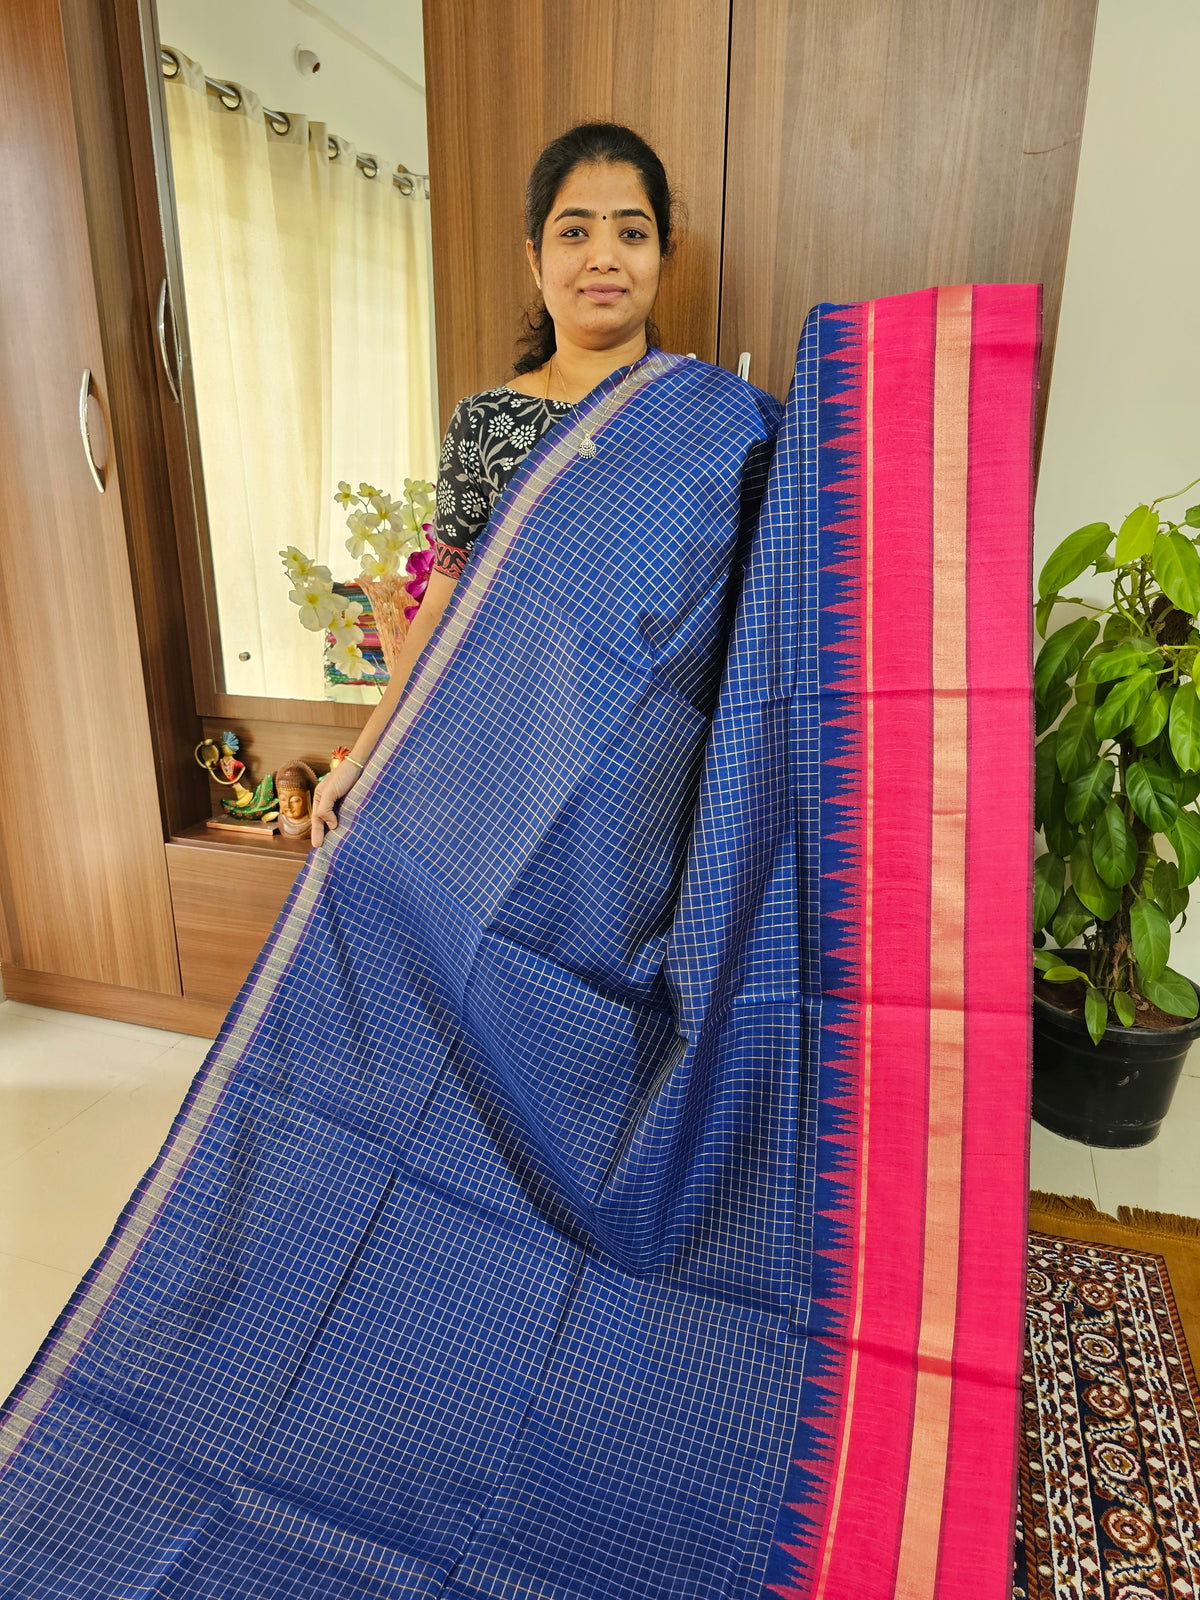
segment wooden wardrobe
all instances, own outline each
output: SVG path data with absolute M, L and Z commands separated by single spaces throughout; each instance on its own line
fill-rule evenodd
M 0 194 L 0 580 L 7 617 L 0 711 L 0 970 L 8 997 L 204 1034 L 214 1032 L 305 859 L 302 848 L 219 841 L 203 824 L 217 806 L 192 751 L 203 736 L 232 726 L 259 773 L 298 755 L 317 765 L 366 718 L 365 708 L 220 695 L 213 686 L 211 621 L 203 601 L 203 518 L 188 487 L 184 423 L 155 344 L 156 303 L 175 251 L 171 206 L 155 168 L 157 44 L 137 0 L 26 0 L 0 9 L 0 102 L 8 127 Z M 656 0 L 425 0 L 425 39 L 440 409 L 505 377 L 527 292 L 522 207 L 524 178 L 543 143 L 578 120 L 627 121 L 659 149 L 681 200 L 678 249 L 666 272 L 657 314 L 665 346 L 748 371 L 752 380 L 784 396 L 803 319 L 812 303 L 910 291 L 936 282 L 1037 280 L 1045 283 L 1044 408 L 1065 258 L 1097 0 Z

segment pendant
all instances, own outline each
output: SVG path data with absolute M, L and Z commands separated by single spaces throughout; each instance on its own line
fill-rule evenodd
M 585 432 L 578 447 L 578 452 L 580 456 L 588 459 L 594 458 L 597 454 L 597 447 L 593 439 L 590 434 Z

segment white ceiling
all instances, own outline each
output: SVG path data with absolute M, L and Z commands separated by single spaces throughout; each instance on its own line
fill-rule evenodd
M 319 16 L 344 30 L 417 83 L 424 85 L 423 29 L 421 0 L 289 0 L 298 11 L 315 17 Z

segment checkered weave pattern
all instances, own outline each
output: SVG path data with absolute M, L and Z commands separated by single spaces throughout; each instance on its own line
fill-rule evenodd
M 841 703 L 828 643 L 854 636 L 845 582 L 826 568 L 846 499 L 828 486 L 854 374 L 854 331 L 822 307 L 810 318 L 773 470 L 778 403 L 714 366 L 654 353 L 613 398 L 614 379 L 535 448 L 502 497 L 406 694 L 326 846 L 309 861 L 152 1170 L 6 1410 L 0 1446 L 3 1593 L 24 1600 L 677 1600 L 816 1595 L 820 1571 L 800 1561 L 828 1524 L 835 1420 L 844 1404 L 855 1207 L 846 1152 L 858 1129 L 845 948 L 854 942 L 854 851 L 844 843 L 857 746 L 826 714 Z M 590 421 L 599 454 L 578 455 Z

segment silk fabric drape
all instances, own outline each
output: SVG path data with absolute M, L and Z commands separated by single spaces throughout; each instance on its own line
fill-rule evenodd
M 1022 1331 L 1029 1053 L 1030 737 L 1029 532 L 1036 288 L 945 289 L 811 314 L 760 512 L 776 406 L 720 369 L 659 354 L 609 381 L 535 449 L 509 485 L 336 833 L 304 872 L 156 1164 L 7 1410 L 0 1439 L 7 1591 L 26 1600 L 410 1600 L 758 1600 L 1004 1600 L 1011 1593 L 1015 1423 Z

